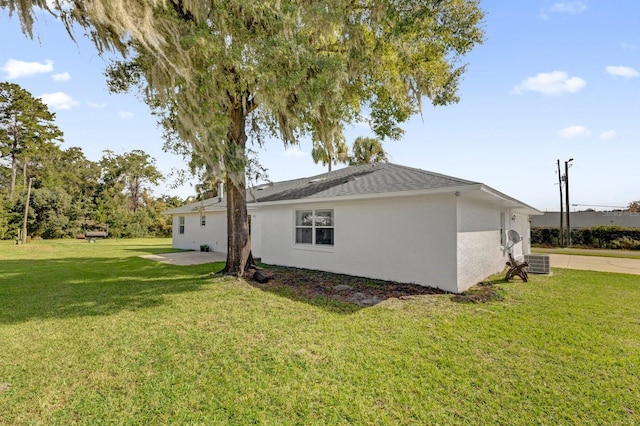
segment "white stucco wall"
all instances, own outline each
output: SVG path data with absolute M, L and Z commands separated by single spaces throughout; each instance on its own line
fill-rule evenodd
M 262 234 L 262 261 L 268 264 L 299 267 L 372 278 L 425 285 L 456 292 L 456 203 L 454 194 L 433 196 L 385 198 L 374 200 L 342 201 L 333 203 L 303 204 L 295 206 L 262 206 L 260 211 Z M 295 244 L 294 237 L 295 210 L 307 208 L 326 208 L 334 210 L 334 246 L 312 246 Z
M 516 230 L 522 238 L 522 248 L 523 254 L 531 254 L 531 244 L 530 223 L 528 215 L 517 214 L 512 212 L 510 217 L 512 218 L 510 221 L 511 225 L 511 229 Z M 515 217 L 515 220 L 512 219 Z
M 464 291 L 491 275 L 503 271 L 505 264 L 505 257 L 501 245 L 501 211 L 505 216 L 505 225 L 509 226 L 508 209 L 502 209 L 495 204 L 475 198 L 467 197 L 463 194 L 457 200 L 458 231 L 457 236 L 457 284 L 459 293 Z
M 172 247 L 189 250 L 199 250 L 201 245 L 207 244 L 212 251 L 226 253 L 227 247 L 227 229 L 226 212 L 206 212 L 206 226 L 201 226 L 199 213 L 191 213 L 182 215 L 178 214 L 173 216 Z M 185 216 L 185 231 L 183 235 L 179 233 L 179 216 Z
M 507 258 L 501 247 L 501 236 L 509 229 L 515 229 L 523 238 L 523 254 L 530 254 L 530 236 L 528 215 L 517 214 L 478 193 L 463 193 L 458 196 L 450 194 L 311 203 L 303 203 L 296 205 L 261 205 L 250 208 L 252 254 L 267 264 L 299 267 L 400 282 L 420 284 L 460 293 L 489 276 L 503 270 Z M 213 251 L 227 252 L 227 227 L 225 211 L 206 213 L 206 226 L 201 226 L 199 212 L 173 216 L 173 248 L 197 250 L 203 244 L 208 244 Z M 295 211 L 303 209 L 334 209 L 334 246 L 316 246 L 296 244 L 294 240 Z M 179 234 L 179 216 L 185 216 L 185 233 Z
M 251 246 L 252 254 L 254 258 L 261 258 L 262 252 L 262 236 L 261 217 L 259 211 L 252 211 L 248 212 L 251 218 Z
M 465 232 L 458 233 L 457 238 L 458 253 L 457 264 L 457 273 L 458 291 L 462 292 L 486 278 L 503 270 L 505 266 L 505 262 L 499 242 L 500 238 L 500 230 L 493 231 Z

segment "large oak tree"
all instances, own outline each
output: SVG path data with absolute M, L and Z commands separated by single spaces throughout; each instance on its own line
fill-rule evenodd
M 314 144 L 324 144 L 329 152 L 332 146 L 343 139 L 343 126 L 367 115 L 377 137 L 399 138 L 402 132 L 398 125 L 420 111 L 424 96 L 437 106 L 458 102 L 457 89 L 465 68 L 460 59 L 484 38 L 481 26 L 483 15 L 477 0 L 239 0 L 216 1 L 178 0 L 156 2 L 113 0 L 95 0 L 91 2 L 75 0 L 75 8 L 62 15 L 67 22 L 78 21 L 91 30 L 98 47 L 113 47 L 127 52 L 126 60 L 111 69 L 112 82 L 120 81 L 122 90 L 137 82 L 151 105 L 164 117 L 165 123 L 213 165 L 222 164 L 226 177 L 228 208 L 228 249 L 226 273 L 244 274 L 250 254 L 245 197 L 246 193 L 245 169 L 248 131 L 281 138 L 285 144 L 296 144 L 301 136 L 310 135 Z M 0 5 L 26 5 L 30 0 L 0 0 Z

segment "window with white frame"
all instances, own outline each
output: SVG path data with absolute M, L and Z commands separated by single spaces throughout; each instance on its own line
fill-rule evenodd
M 178 219 L 179 230 L 179 234 L 182 235 L 185 233 L 185 217 L 183 216 L 179 216 Z
M 200 217 L 200 225 L 201 227 L 205 227 L 206 225 L 206 217 L 203 213 Z
M 295 227 L 295 244 L 322 245 L 334 246 L 334 213 L 332 209 L 310 209 L 308 210 L 296 210 Z

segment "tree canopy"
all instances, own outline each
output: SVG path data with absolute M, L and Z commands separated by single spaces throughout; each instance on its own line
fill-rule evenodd
M 55 123 L 55 114 L 51 113 L 43 102 L 18 85 L 0 81 L 0 239 L 15 237 L 22 225 L 25 199 L 24 195 L 32 185 L 26 183 L 33 182 L 28 212 L 28 234 L 37 237 L 49 238 L 70 237 L 83 232 L 82 225 L 91 222 L 109 223 L 114 236 L 129 236 L 166 235 L 170 230 L 169 218 L 159 216 L 160 211 L 182 200 L 153 199 L 150 194 L 150 186 L 158 183 L 162 176 L 155 166 L 155 160 L 142 150 L 135 150 L 119 155 L 107 150 L 99 163 L 88 160 L 80 148 L 74 147 L 64 150 L 59 147 L 63 134 Z M 22 179 L 18 179 L 18 169 L 21 169 Z
M 42 156 L 49 147 L 52 141 L 61 140 L 63 133 L 54 123 L 55 116 L 41 100 L 32 96 L 29 92 L 16 84 L 7 82 L 0 82 L 0 158 L 9 159 L 11 170 L 10 193 L 10 199 L 13 199 L 16 184 L 17 170 L 21 163 L 23 170 L 23 174 L 26 181 L 26 169 L 30 158 Z
M 33 160 L 27 171 L 27 178 L 33 180 L 28 217 L 28 235 L 32 237 L 53 238 L 69 238 L 83 233 L 87 225 L 98 223 L 108 224 L 110 236 L 118 237 L 171 236 L 171 218 L 160 214 L 164 210 L 181 205 L 184 201 L 176 197 L 162 196 L 156 198 L 151 195 L 152 184 L 160 177 L 154 166 L 155 160 L 142 151 L 136 150 L 119 155 L 106 151 L 100 161 L 95 162 L 86 158 L 79 147 L 71 147 L 65 150 L 52 143 L 43 156 Z M 16 184 L 16 196 L 12 201 L 8 195 L 8 179 L 0 182 L 0 239 L 14 238 L 22 227 L 26 188 L 25 182 Z M 0 163 L 0 176 L 5 176 L 10 167 Z
M 388 160 L 386 153 L 383 148 L 382 143 L 379 139 L 368 137 L 359 137 L 354 141 L 352 155 L 349 160 L 351 165 L 366 164 L 377 162 L 387 162 Z
M 212 2 L 193 10 L 188 2 L 172 2 L 173 7 L 157 13 L 157 24 L 164 29 L 164 44 L 173 46 L 162 53 L 173 64 L 189 64 L 188 79 L 179 76 L 148 46 L 133 42 L 127 60 L 114 64 L 108 72 L 112 90 L 127 90 L 133 86 L 140 88 L 148 102 L 163 119 L 163 124 L 215 166 L 222 164 L 227 178 L 229 239 L 239 238 L 228 245 L 227 272 L 242 274 L 249 255 L 248 231 L 246 224 L 245 185 L 244 174 L 248 134 L 277 136 L 287 144 L 295 144 L 306 134 L 329 154 L 344 140 L 343 124 L 361 120 L 365 110 L 369 113 L 372 130 L 380 138 L 399 138 L 402 133 L 399 125 L 421 109 L 423 96 L 428 97 L 435 106 L 458 102 L 457 87 L 465 66 L 459 63 L 460 57 L 483 39 L 480 24 L 483 15 L 475 1 L 456 0 L 424 1 L 399 0 L 350 2 L 334 0 L 308 2 L 290 1 L 272 2 L 231 0 L 223 4 Z
M 226 178 L 228 197 L 228 239 L 227 272 L 242 275 L 249 262 L 250 250 L 245 199 L 245 169 L 248 137 L 278 136 L 286 144 L 295 144 L 305 135 L 331 152 L 333 146 L 343 140 L 344 125 L 367 117 L 376 136 L 383 139 L 402 137 L 400 124 L 421 110 L 424 96 L 434 105 L 446 105 L 458 101 L 458 83 L 466 68 L 460 59 L 483 40 L 482 21 L 483 15 L 477 0 L 323 0 L 305 1 L 230 0 L 223 2 L 189 0 L 155 1 L 95 0 L 91 2 L 76 0 L 66 9 L 65 3 L 55 2 L 53 7 L 67 24 L 78 22 L 89 30 L 98 49 L 113 48 L 126 54 L 125 61 L 114 65 L 109 72 L 113 90 L 126 90 L 137 84 L 149 103 L 163 118 L 163 123 L 215 167 L 222 164 Z M 46 3 L 38 0 L 0 0 L 0 5 L 17 11 L 27 32 L 31 26 L 29 7 Z
M 348 146 L 344 140 L 336 140 L 332 145 L 328 146 L 324 144 L 316 143 L 313 147 L 311 153 L 312 159 L 316 164 L 320 162 L 324 165 L 328 165 L 328 171 L 332 171 L 332 165 L 336 165 L 340 163 L 347 164 L 349 161 L 349 150 Z
M 135 213 L 141 204 L 143 195 L 148 188 L 145 187 L 146 184 L 157 184 L 164 177 L 155 165 L 155 159 L 148 154 L 141 150 L 133 150 L 122 155 L 118 155 L 109 150 L 105 150 L 100 164 L 103 171 L 102 176 L 102 180 L 106 182 L 111 182 L 121 193 L 123 190 L 127 193 L 129 210 Z

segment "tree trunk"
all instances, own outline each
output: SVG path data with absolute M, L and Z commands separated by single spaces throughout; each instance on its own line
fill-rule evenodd
M 226 265 L 222 273 L 242 277 L 252 264 L 246 201 L 246 179 L 244 166 L 241 170 L 233 170 L 233 165 L 237 164 L 237 158 L 241 154 L 244 158 L 247 138 L 245 129 L 246 117 L 242 106 L 238 106 L 231 114 L 232 121 L 227 135 L 228 151 L 226 155 L 230 156 L 230 161 L 225 161 L 227 168 L 226 186 L 227 210 L 227 232 L 228 236 Z
M 23 182 L 23 186 L 27 187 L 27 166 L 28 160 L 26 157 L 23 159 L 22 166 Z
M 227 231 L 228 235 L 227 256 L 226 265 L 222 273 L 232 275 L 243 276 L 250 265 L 250 256 L 251 250 L 249 237 L 247 212 L 246 203 L 246 192 L 244 172 L 237 172 L 237 176 L 233 179 L 228 176 L 226 180 L 227 188 Z M 237 182 L 238 178 L 243 182 Z
M 139 177 L 132 177 L 129 185 L 130 199 L 131 210 L 135 213 L 139 207 L 140 187 L 141 185 Z
M 10 193 L 10 200 L 13 200 L 15 189 L 17 174 L 18 163 L 16 155 L 13 153 L 11 156 L 11 172 Z

